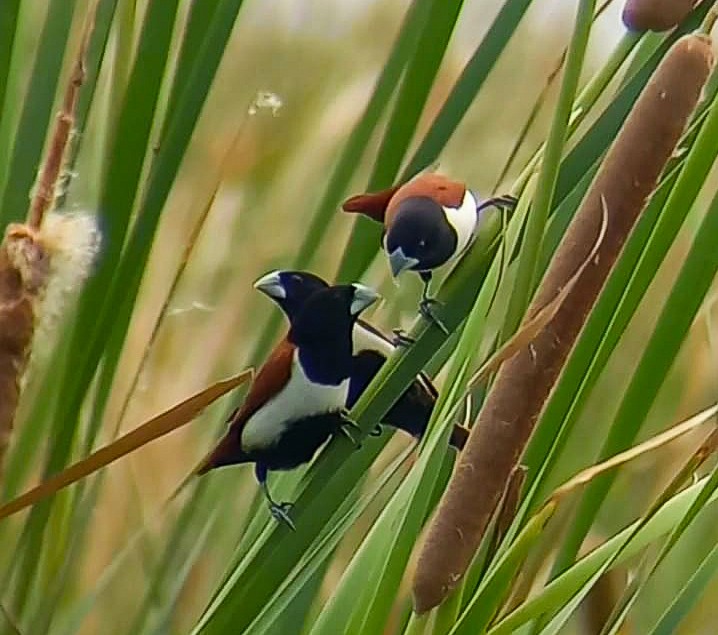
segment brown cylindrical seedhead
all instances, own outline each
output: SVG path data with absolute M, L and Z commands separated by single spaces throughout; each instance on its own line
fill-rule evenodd
M 49 260 L 37 233 L 25 225 L 10 224 L 0 247 L 0 465 L 10 438 L 20 392 L 20 383 L 27 361 L 30 344 L 34 330 L 34 303 L 39 293 L 43 290 L 49 270 Z
M 662 32 L 674 28 L 684 20 L 696 3 L 696 0 L 626 0 L 622 15 L 623 22 L 628 29 L 639 32 L 648 31 Z
M 524 319 L 526 324 L 581 271 L 552 318 L 540 332 L 503 364 L 483 407 L 425 537 L 413 581 L 414 607 L 419 614 L 439 604 L 461 579 L 478 548 L 492 516 L 532 432 L 542 408 L 585 321 L 625 241 L 677 145 L 688 120 L 699 101 L 713 63 L 709 37 L 693 33 L 675 42 L 643 91 L 606 156 L 592 184 L 556 252 Z M 605 220 L 605 233 L 597 246 L 597 241 Z

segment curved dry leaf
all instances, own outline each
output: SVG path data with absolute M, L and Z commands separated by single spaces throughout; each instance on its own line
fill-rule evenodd
M 195 418 L 209 405 L 225 394 L 250 380 L 253 375 L 253 369 L 248 369 L 235 376 L 215 383 L 146 422 L 109 444 L 101 448 L 25 493 L 1 506 L 0 507 L 0 519 L 5 518 L 43 499 L 99 470 L 120 458 L 159 438 L 189 423 Z

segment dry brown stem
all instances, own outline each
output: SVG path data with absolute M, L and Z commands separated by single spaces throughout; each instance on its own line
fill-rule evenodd
M 56 195 L 57 187 L 63 165 L 63 160 L 72 131 L 80 89 L 85 79 L 85 58 L 94 26 L 96 7 L 96 2 L 88 14 L 78 52 L 73 65 L 67 85 L 61 108 L 58 114 L 45 161 L 38 179 L 26 222 L 32 229 L 39 229 L 45 214 L 51 207 Z

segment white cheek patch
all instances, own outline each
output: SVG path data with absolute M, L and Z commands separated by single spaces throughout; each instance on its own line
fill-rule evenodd
M 457 244 L 456 255 L 462 253 L 468 246 L 474 234 L 477 224 L 477 205 L 476 200 L 467 188 L 461 205 L 457 208 L 447 207 L 443 207 L 444 212 L 449 223 L 455 230 L 457 237 Z

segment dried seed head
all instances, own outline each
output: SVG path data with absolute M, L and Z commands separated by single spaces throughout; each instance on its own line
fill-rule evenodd
M 49 259 L 49 267 L 46 285 L 35 306 L 36 320 L 36 341 L 33 347 L 33 356 L 41 355 L 50 349 L 56 327 L 63 314 L 78 292 L 91 271 L 101 247 L 101 235 L 95 215 L 81 211 L 74 212 L 51 212 L 46 215 L 41 229 L 39 239 Z
M 622 18 L 625 25 L 629 30 L 640 32 L 648 30 L 658 32 L 665 31 L 673 28 L 682 22 L 696 4 L 696 0 L 627 0 L 623 10 Z

